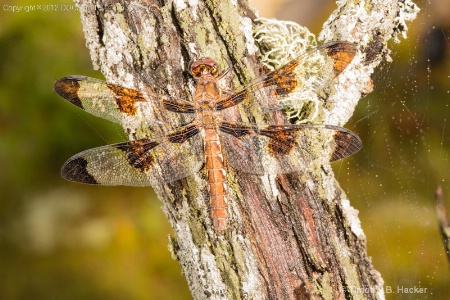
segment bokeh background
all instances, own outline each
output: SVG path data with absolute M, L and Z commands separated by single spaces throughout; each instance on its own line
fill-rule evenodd
M 66 182 L 59 177 L 60 167 L 69 156 L 86 149 L 126 139 L 120 127 L 82 112 L 59 98 L 52 90 L 54 80 L 66 75 L 77 74 L 103 78 L 99 71 L 94 73 L 83 37 L 79 14 L 68 0 L 54 1 L 1 1 L 0 10 L 0 299 L 191 299 L 179 266 L 171 257 L 167 249 L 168 236 L 172 232 L 160 209 L 160 204 L 150 188 L 94 187 Z M 353 117 L 347 127 L 360 134 L 365 148 L 356 155 L 334 165 L 336 176 L 353 204 L 359 211 L 374 266 L 394 292 L 398 286 L 428 288 L 425 294 L 386 294 L 387 299 L 450 299 L 449 269 L 437 224 L 434 195 L 437 185 L 442 185 L 450 208 L 450 108 L 450 7 L 448 0 L 416 1 L 422 9 L 418 19 L 409 24 L 408 38 L 399 44 L 390 43 L 392 63 L 383 63 L 373 76 L 374 92 L 361 100 Z M 296 21 L 318 35 L 323 23 L 336 6 L 334 1 L 252 0 L 261 16 Z M 57 6 L 50 11 L 11 12 L 4 4 L 22 6 L 40 4 Z

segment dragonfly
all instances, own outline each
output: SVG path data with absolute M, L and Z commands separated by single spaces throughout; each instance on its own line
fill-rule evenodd
M 228 71 L 221 71 L 217 62 L 210 58 L 201 58 L 190 64 L 190 72 L 196 84 L 192 97 L 193 101 L 152 91 L 146 97 L 142 91 L 83 76 L 67 76 L 56 81 L 54 85 L 55 92 L 71 103 L 91 114 L 120 124 L 126 128 L 130 136 L 130 141 L 93 148 L 74 155 L 62 167 L 61 174 L 64 179 L 75 182 L 98 185 L 148 186 L 179 180 L 205 168 L 209 195 L 209 208 L 213 226 L 217 233 L 221 234 L 226 230 L 229 216 L 228 211 L 229 185 L 227 179 L 229 168 L 246 173 L 261 175 L 291 173 L 307 167 L 308 162 L 316 158 L 311 148 L 319 137 L 324 137 L 324 144 L 320 151 L 325 152 L 328 148 L 330 162 L 342 159 L 355 153 L 361 149 L 362 143 L 358 136 L 346 128 L 324 124 L 261 124 L 253 122 L 234 121 L 225 113 L 242 103 L 254 102 L 266 109 L 280 110 L 287 106 L 285 100 L 297 90 L 304 88 L 307 75 L 299 75 L 298 69 L 314 61 L 315 69 L 313 76 L 314 88 L 319 91 L 345 70 L 357 53 L 356 45 L 345 41 L 335 41 L 323 44 L 301 55 L 279 68 L 266 74 L 233 93 L 221 88 L 219 83 Z M 186 117 L 186 123 L 157 135 L 149 130 L 152 124 L 162 124 L 166 122 L 164 115 L 152 118 L 155 114 L 152 108 L 156 104 L 162 104 L 163 113 L 176 113 Z

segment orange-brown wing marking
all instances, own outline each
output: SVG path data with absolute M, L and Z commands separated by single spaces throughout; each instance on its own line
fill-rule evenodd
M 338 43 L 330 45 L 326 47 L 328 56 L 330 56 L 334 61 L 334 74 L 336 77 L 343 72 L 343 71 L 350 63 L 353 59 L 356 53 L 356 48 L 353 44 L 345 42 L 341 42 L 343 43 Z
M 273 156 L 285 155 L 290 153 L 293 150 L 297 136 L 296 132 L 300 129 L 298 128 L 287 128 L 281 125 L 282 126 L 271 125 L 266 129 L 260 130 L 259 134 L 266 136 L 270 138 L 268 146 L 269 148 L 269 153 Z
M 217 102 L 215 106 L 216 110 L 222 110 L 236 105 L 248 99 L 248 94 L 247 90 L 242 90 L 221 100 Z
M 168 138 L 170 142 L 175 143 L 182 143 L 191 137 L 196 135 L 199 131 L 198 127 L 194 124 L 189 125 L 185 126 L 184 127 L 174 132 L 167 135 Z
M 164 98 L 163 103 L 164 108 L 170 111 L 171 111 L 179 113 L 195 113 L 195 109 L 193 105 L 190 103 L 186 101 L 183 102 L 174 100 L 165 99 Z
M 55 82 L 54 87 L 55 92 L 60 96 L 80 108 L 84 109 L 82 103 L 78 95 L 78 91 L 80 87 L 79 81 L 85 80 L 87 77 L 83 76 L 68 76 L 60 79 Z
M 296 74 L 294 71 L 299 64 L 299 60 L 293 60 L 279 69 L 268 74 L 267 78 L 263 81 L 263 87 L 276 86 L 275 93 L 277 95 L 286 95 L 290 93 L 295 90 L 298 85 L 298 82 Z
M 140 140 L 132 141 L 115 145 L 116 148 L 124 152 L 126 158 L 130 165 L 143 171 L 148 171 L 154 162 L 152 155 L 148 152 L 158 145 L 158 143 L 147 139 L 142 139 Z
M 146 102 L 147 100 L 143 97 L 142 93 L 136 90 L 126 88 L 113 84 L 107 83 L 107 87 L 115 94 L 115 100 L 118 107 L 120 111 L 129 115 L 136 115 L 137 108 L 135 105 L 136 102 Z

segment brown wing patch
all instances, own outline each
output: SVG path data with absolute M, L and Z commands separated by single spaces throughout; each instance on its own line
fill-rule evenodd
M 216 110 L 222 110 L 236 105 L 248 99 L 248 92 L 247 90 L 243 90 L 241 91 L 236 93 L 217 102 L 215 106 Z
M 83 157 L 79 157 L 75 159 L 67 162 L 63 167 L 61 171 L 61 176 L 66 180 L 84 183 L 89 184 L 98 184 L 93 175 L 91 175 L 87 169 L 87 161 Z
M 268 146 L 269 152 L 272 156 L 276 156 L 289 154 L 294 148 L 295 144 L 295 141 L 297 137 L 296 133 L 297 130 L 291 128 L 287 129 L 283 126 L 279 126 L 273 125 L 275 126 L 270 126 L 266 129 L 261 130 L 259 133 L 270 138 Z
M 189 103 L 172 100 L 165 99 L 164 98 L 163 103 L 164 108 L 170 111 L 176 112 L 179 113 L 195 113 L 195 109 L 193 105 Z
M 227 133 L 239 138 L 240 137 L 250 133 L 253 131 L 253 128 L 250 126 L 243 125 L 230 123 L 226 122 L 222 122 L 219 127 L 219 129 L 223 132 Z
M 63 98 L 67 100 L 80 108 L 84 109 L 81 101 L 78 95 L 78 90 L 80 89 L 80 85 L 79 81 L 85 80 L 87 77 L 79 76 L 68 76 L 62 78 L 58 80 L 54 83 L 54 91 Z
M 327 53 L 329 57 L 331 57 L 334 61 L 334 75 L 337 76 L 348 66 L 353 59 L 356 53 L 356 48 L 354 44 L 346 42 L 341 42 L 329 46 L 327 49 Z
M 151 154 L 149 151 L 158 145 L 158 143 L 147 139 L 142 139 L 140 140 L 132 141 L 115 145 L 116 148 L 123 151 L 129 164 L 136 168 L 140 169 L 142 171 L 148 171 L 153 164 L 154 160 Z
M 275 93 L 277 95 L 286 95 L 290 93 L 296 89 L 298 85 L 298 82 L 296 74 L 294 70 L 299 64 L 298 60 L 293 60 L 279 69 L 268 74 L 266 78 L 263 83 L 263 87 L 276 86 Z
M 129 115 L 135 115 L 137 110 L 135 103 L 138 102 L 145 102 L 147 101 L 143 96 L 141 92 L 131 89 L 126 88 L 113 84 L 107 83 L 107 87 L 112 90 L 115 96 L 116 103 L 120 111 Z
M 199 131 L 198 127 L 195 125 L 188 125 L 174 132 L 167 135 L 168 138 L 170 142 L 175 143 L 182 143 L 191 137 L 197 134 Z

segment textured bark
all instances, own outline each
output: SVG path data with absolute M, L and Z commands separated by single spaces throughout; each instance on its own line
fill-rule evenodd
M 162 183 L 154 188 L 163 205 L 163 209 L 174 229 L 176 235 L 170 239 L 170 250 L 179 262 L 195 299 L 384 299 L 383 281 L 379 273 L 374 269 L 366 252 L 366 242 L 357 214 L 336 182 L 330 164 L 318 160 L 316 167 L 299 174 L 268 176 L 254 176 L 229 170 L 228 179 L 231 188 L 229 204 L 230 218 L 228 228 L 223 236 L 216 235 L 211 223 L 205 173 L 202 172 L 168 185 Z M 233 76 L 226 77 L 227 88 L 242 86 L 261 75 L 264 69 L 258 58 L 259 51 L 253 36 L 253 26 L 257 24 L 256 17 L 246 0 L 183 0 L 111 1 L 77 0 L 87 42 L 95 68 L 100 68 L 108 81 L 141 90 L 150 98 L 154 89 L 162 90 L 174 96 L 192 99 L 193 81 L 186 71 L 191 60 L 206 56 L 214 58 L 225 68 L 231 64 Z M 406 32 L 406 21 L 414 19 L 418 8 L 410 1 L 361 1 L 338 1 L 338 8 L 325 24 L 320 37 L 321 41 L 345 40 L 357 43 L 360 51 L 351 67 L 322 95 L 321 121 L 329 124 L 342 125 L 350 118 L 360 97 L 373 89 L 370 77 L 374 69 L 383 59 L 388 58 L 387 41 Z M 169 119 L 156 102 L 150 119 L 155 121 L 153 130 L 160 131 L 160 127 L 176 124 L 176 120 Z M 263 120 L 259 111 L 244 105 L 236 114 L 243 119 Z M 163 125 L 156 120 L 163 120 L 169 125 Z

